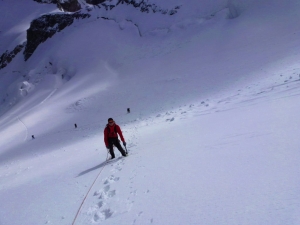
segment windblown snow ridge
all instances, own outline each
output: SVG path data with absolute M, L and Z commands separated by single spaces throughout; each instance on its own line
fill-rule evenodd
M 120 4 L 124 4 L 131 5 L 136 8 L 140 9 L 141 12 L 149 13 L 153 12 L 154 13 L 159 13 L 163 14 L 172 15 L 176 14 L 177 12 L 180 8 L 180 6 L 176 6 L 172 9 L 164 9 L 155 4 L 151 3 L 147 0 L 143 0 L 139 1 L 135 0 L 117 0 L 119 1 L 115 4 L 110 1 L 106 0 L 108 1 L 96 0 L 85 0 L 90 4 L 94 4 L 98 2 L 104 2 L 101 5 L 105 7 L 106 10 L 112 9 Z M 100 3 L 96 4 L 98 5 Z

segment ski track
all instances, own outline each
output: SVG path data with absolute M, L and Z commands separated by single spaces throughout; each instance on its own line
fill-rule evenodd
M 17 117 L 18 121 L 23 124 L 23 125 L 25 128 L 26 134 L 24 140 L 25 142 L 28 138 L 28 129 L 26 125 L 19 117 L 18 115 Z
M 41 103 L 36 106 L 38 106 L 44 103 L 50 98 L 51 98 L 58 89 L 59 88 L 55 88 L 42 102 L 41 100 Z M 30 110 L 32 110 L 31 108 Z
M 32 108 L 31 108 L 24 112 L 22 112 L 23 115 L 27 115 L 26 114 L 34 109 L 39 106 L 43 104 L 50 98 L 51 98 L 58 89 L 56 88 L 48 94 L 46 98 L 45 98 L 38 104 Z M 15 121 L 20 122 L 25 129 L 25 136 L 24 141 L 28 140 L 28 132 L 29 134 L 28 128 L 25 123 L 21 120 L 20 115 L 14 116 L 14 114 L 15 113 L 10 114 L 12 117 L 13 115 L 15 119 L 13 120 L 17 120 Z M 1 125 L 3 126 L 3 127 L 11 121 L 8 121 Z
M 275 100 L 278 98 L 288 97 L 300 95 L 300 80 L 298 76 L 294 79 L 291 75 L 288 80 L 285 79 L 281 81 L 276 80 L 271 86 L 261 85 L 257 83 L 238 90 L 234 93 L 232 93 L 226 97 L 217 98 L 212 100 L 208 99 L 200 101 L 197 103 L 185 105 L 175 109 L 158 113 L 154 116 L 129 122 L 125 124 L 123 132 L 128 135 L 128 142 L 129 158 L 136 158 L 141 157 L 138 152 L 139 144 L 139 140 L 138 131 L 140 127 L 161 123 L 171 123 L 180 120 L 186 120 L 192 117 L 221 112 L 239 107 L 243 107 L 252 104 L 257 104 L 266 101 Z M 93 202 L 93 205 L 86 205 L 81 214 L 81 219 L 79 224 L 104 224 L 105 221 L 131 211 L 135 203 L 135 199 L 141 190 L 135 189 L 134 184 L 137 173 L 143 166 L 136 163 L 136 168 L 132 170 L 129 182 L 130 191 L 126 199 L 120 199 L 117 192 L 124 191 L 117 185 L 121 178 L 121 173 L 126 164 L 127 158 L 120 157 L 115 159 L 112 163 L 107 164 L 103 171 L 103 178 L 95 184 L 96 189 L 89 202 Z M 143 215 L 142 211 L 136 214 L 131 224 L 138 224 L 138 219 Z M 242 134 L 251 137 L 256 134 Z M 147 190 L 142 193 L 147 194 L 151 190 Z M 149 224 L 153 224 L 153 219 L 150 219 Z M 117 155 L 120 153 L 115 149 Z

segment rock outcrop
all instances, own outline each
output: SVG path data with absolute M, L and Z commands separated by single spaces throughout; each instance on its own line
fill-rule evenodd
M 60 10 L 67 12 L 75 12 L 80 10 L 81 9 L 81 5 L 79 4 L 78 0 L 58 0 L 57 3 L 59 9 L 60 7 Z
M 107 0 L 86 0 L 86 1 L 88 4 L 97 5 L 105 2 Z
M 25 43 L 21 45 L 17 45 L 11 52 L 7 51 L 0 56 L 0 69 L 2 69 L 7 66 L 18 53 L 24 48 L 25 44 Z
M 164 9 L 155 4 L 152 3 L 152 4 L 147 0 L 118 0 L 118 2 L 116 3 L 111 3 L 111 1 L 107 0 L 86 0 L 86 3 L 99 6 L 100 8 L 101 6 L 103 7 L 107 10 L 111 10 L 120 4 L 125 4 L 130 5 L 134 7 L 139 9 L 142 12 L 149 13 L 153 12 L 154 13 L 160 13 L 165 14 L 172 15 L 176 14 L 178 9 L 180 9 L 180 6 L 177 6 L 172 9 Z
M 76 13 L 72 13 L 74 14 L 52 14 L 44 15 L 32 21 L 30 27 L 27 31 L 27 43 L 25 48 L 24 55 L 25 61 L 29 59 L 38 46 L 49 38 L 50 38 L 56 33 L 62 30 L 73 23 L 75 19 L 83 19 L 91 16 L 89 15 L 91 14 Z
M 79 4 L 78 0 L 33 0 L 40 3 L 49 4 L 56 4 L 58 8 L 62 11 L 69 12 L 75 12 L 80 10 L 81 9 L 81 5 Z
M 176 6 L 175 8 L 171 9 L 164 9 L 155 4 L 152 4 L 146 0 L 119 0 L 117 4 L 124 4 L 131 5 L 136 8 L 139 8 L 141 12 L 151 13 L 150 12 L 156 13 L 160 13 L 165 14 L 172 15 L 176 14 L 178 9 L 180 9 L 180 6 Z
M 16 46 L 14 50 L 10 51 L 11 52 L 7 51 L 0 56 L 0 69 L 6 67 L 18 53 L 22 51 L 25 46 L 25 49 L 23 53 L 25 61 L 29 59 L 39 45 L 47 40 L 47 39 L 52 37 L 55 33 L 59 32 L 65 28 L 73 23 L 75 19 L 83 19 L 91 16 L 90 14 L 77 12 L 72 14 L 67 13 L 65 14 L 52 14 L 44 15 L 32 21 L 30 27 L 27 31 L 27 41 L 23 44 Z M 149 0 L 118 0 L 117 2 L 109 0 L 85 0 L 86 3 L 92 5 L 96 5 L 99 7 L 103 7 L 107 10 L 111 10 L 121 4 L 129 5 L 134 7 L 145 13 L 159 13 L 169 15 L 175 15 L 180 8 L 180 6 L 177 6 L 172 9 L 164 9 L 160 7 L 155 4 L 151 4 Z M 78 0 L 32 0 L 44 4 L 56 4 L 61 11 L 70 12 L 75 12 L 81 9 L 81 6 Z M 101 18 L 105 19 L 104 17 Z
M 155 4 L 151 3 L 151 1 L 145 0 L 118 0 L 117 2 L 113 2 L 110 0 L 85 0 L 86 3 L 92 5 L 96 5 L 99 7 L 103 7 L 107 10 L 111 10 L 120 4 L 127 4 L 139 9 L 140 9 L 141 12 L 151 13 L 149 12 L 158 13 L 172 15 L 176 14 L 178 9 L 181 7 L 177 6 L 171 9 L 164 9 Z M 81 6 L 78 0 L 33 0 L 40 3 L 53 4 L 57 4 L 58 8 L 63 11 L 68 12 L 75 12 L 80 10 Z
M 57 0 L 32 0 L 37 2 L 40 3 L 53 4 L 57 4 Z

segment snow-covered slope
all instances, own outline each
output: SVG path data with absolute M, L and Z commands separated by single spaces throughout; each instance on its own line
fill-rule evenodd
M 23 53 L 18 54 L 7 67 L 0 70 L 0 133 L 1 139 L 0 162 L 0 224 L 88 224 L 295 224 L 299 224 L 299 146 L 299 93 L 300 76 L 299 53 L 300 48 L 299 3 L 292 0 L 281 2 L 265 1 L 189 1 L 173 0 L 161 2 L 150 1 L 165 10 L 180 6 L 173 16 L 160 13 L 144 13 L 131 5 L 121 4 L 111 10 L 89 6 L 82 11 L 91 14 L 89 18 L 78 20 L 40 45 L 25 63 Z M 26 0 L 26 11 L 18 14 L 19 18 L 5 22 L 1 18 L 1 50 L 5 51 L 24 41 L 24 28 L 13 34 L 8 31 L 21 26 L 28 28 L 31 20 L 45 13 L 57 12 L 54 5 L 44 5 Z M 103 141 L 103 131 L 108 117 L 113 117 L 123 130 L 131 156 L 106 163 L 107 154 Z M 21 5 L 13 8 L 13 1 L 0 1 L 1 11 L 20 10 Z M 127 114 L 126 108 L 131 108 L 131 113 Z

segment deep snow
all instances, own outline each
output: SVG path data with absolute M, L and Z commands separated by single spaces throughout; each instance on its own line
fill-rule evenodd
M 161 7 L 171 7 L 182 4 L 181 8 L 173 18 L 160 15 L 143 14 L 132 7 L 122 6 L 107 13 L 95 8 L 90 19 L 78 21 L 41 45 L 25 64 L 21 54 L 6 68 L 0 71 L 1 96 L 9 95 L 1 105 L 0 132 L 1 137 L 0 164 L 0 224 L 81 224 L 268 224 L 272 225 L 287 224 L 295 225 L 300 223 L 299 134 L 300 66 L 299 62 L 300 30 L 296 22 L 299 18 L 299 3 L 293 0 L 277 3 L 270 1 L 228 1 L 204 2 L 191 1 L 190 5 L 178 0 L 161 2 Z M 106 162 L 107 154 L 103 141 L 103 131 L 108 117 L 113 117 L 122 129 L 130 152 L 129 157 Z M 9 38 L 5 36 L 11 28 L 25 24 L 29 25 L 28 15 L 34 16 L 55 10 L 53 6 L 30 3 L 27 13 L 18 13 L 20 19 L 10 20 L 9 26 L 1 20 L 1 42 L 14 46 L 24 30 Z M 5 1 L 0 2 L 0 7 L 12 8 L 13 2 Z M 99 15 L 109 17 L 114 20 L 98 19 Z M 231 20 L 233 9 L 237 17 Z M 131 114 L 125 113 L 130 106 Z

